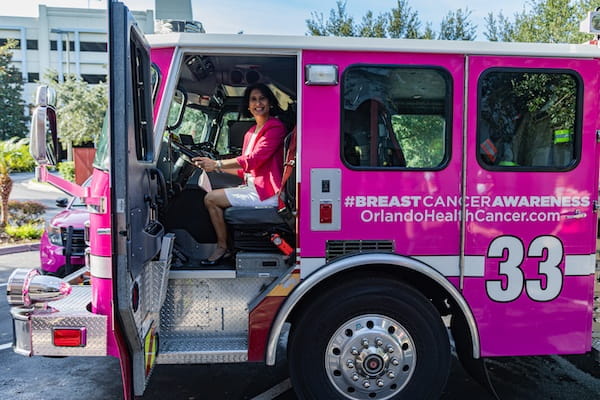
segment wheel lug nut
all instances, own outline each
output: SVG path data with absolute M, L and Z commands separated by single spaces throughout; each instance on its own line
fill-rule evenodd
M 347 367 L 351 369 L 354 368 L 354 362 L 351 360 L 347 360 Z
M 363 383 L 363 387 L 368 389 L 368 387 L 369 389 L 371 385 L 369 381 L 367 380 L 366 379 Z
M 395 378 L 395 374 L 391 371 L 389 371 L 387 375 L 389 377 L 387 378 L 393 379 Z
M 377 386 L 379 387 L 383 387 L 384 385 L 384 384 L 383 380 L 379 379 L 377 381 Z
M 363 339 L 362 339 L 361 343 L 364 348 L 368 348 L 369 347 L 369 343 L 367 339 L 365 338 Z
M 375 344 L 378 348 L 379 347 L 383 345 L 383 342 L 381 338 L 376 338 L 375 340 Z
M 394 350 L 393 346 L 389 345 L 388 344 L 387 349 L 386 347 L 388 353 L 393 353 L 394 351 Z
M 351 352 L 351 354 L 355 356 L 359 355 L 359 352 L 357 348 L 356 347 L 352 347 Z
M 394 366 L 398 366 L 399 364 L 399 360 L 397 358 L 393 358 L 391 361 L 391 362 Z
M 354 381 L 358 381 L 359 380 L 359 376 L 357 374 L 353 374 L 352 376 L 352 380 Z

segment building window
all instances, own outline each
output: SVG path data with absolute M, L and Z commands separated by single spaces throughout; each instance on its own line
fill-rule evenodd
M 509 169 L 522 168 L 530 170 L 565 170 L 575 165 L 580 139 L 580 133 L 581 83 L 578 75 L 571 71 L 543 70 L 492 69 L 484 72 L 479 82 L 478 139 L 478 157 L 482 166 L 491 169 Z
M 13 49 L 19 49 L 21 48 L 20 41 L 19 39 L 13 38 L 0 38 L 0 46 L 5 46 L 9 39 L 17 43 Z
M 58 50 L 58 46 L 57 45 L 58 41 L 54 40 L 51 40 L 50 43 L 50 49 L 54 51 L 56 51 Z M 70 46 L 70 51 L 74 51 L 75 49 L 74 42 L 72 41 L 69 42 Z M 62 43 L 62 50 L 65 51 L 67 50 L 66 44 L 67 42 L 63 40 Z
M 83 52 L 107 52 L 107 43 L 101 42 L 82 42 L 84 41 L 80 42 L 80 51 Z
M 39 81 L 39 73 L 35 72 L 36 73 L 29 72 L 28 75 L 27 82 L 31 83 L 35 83 Z
M 26 42 L 27 48 L 29 50 L 38 50 L 38 41 L 36 40 L 29 40 L 29 38 Z M 16 43 L 16 47 L 15 45 L 14 49 L 21 49 L 21 43 L 20 39 L 13 39 Z M 0 38 L 0 46 L 4 46 L 9 39 L 4 38 Z
M 433 67 L 419 67 L 389 66 L 355 66 L 347 68 L 343 77 L 342 137 L 342 158 L 348 167 L 360 169 L 377 168 L 440 169 L 449 157 L 449 128 L 451 124 L 450 102 L 451 96 L 451 77 L 444 69 Z
M 104 74 L 81 74 L 81 78 L 86 82 L 90 84 L 97 84 L 101 82 L 106 82 L 108 77 Z

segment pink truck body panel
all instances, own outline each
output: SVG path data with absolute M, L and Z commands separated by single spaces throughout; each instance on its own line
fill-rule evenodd
M 597 195 L 598 156 L 596 143 L 597 97 L 594 90 L 584 90 L 582 161 L 572 170 L 565 172 L 527 172 L 491 171 L 483 169 L 476 159 L 477 79 L 484 70 L 494 67 L 525 68 L 558 68 L 575 70 L 587 85 L 597 85 L 597 60 L 575 60 L 504 57 L 469 57 L 468 92 L 464 93 L 465 59 L 463 55 L 406 54 L 303 51 L 303 64 L 337 64 L 341 73 L 352 64 L 393 64 L 438 66 L 447 70 L 452 77 L 453 87 L 451 157 L 444 169 L 434 171 L 352 171 L 343 164 L 339 155 L 340 109 L 340 86 L 303 86 L 301 161 L 302 188 L 308 188 L 311 168 L 337 168 L 341 170 L 342 194 L 341 229 L 336 231 L 313 232 L 308 218 L 300 218 L 301 258 L 324 257 L 326 240 L 366 240 L 393 239 L 396 253 L 438 262 L 435 267 L 461 290 L 474 314 L 480 334 L 482 356 L 497 356 L 584 352 L 590 347 L 592 293 L 594 281 L 593 269 L 582 272 L 568 270 L 566 264 L 587 256 L 587 264 L 593 263 L 595 248 L 594 232 L 597 217 L 592 204 Z M 536 238 L 545 235 L 559 237 L 565 255 L 560 263 L 562 289 L 556 298 L 542 302 L 529 298 L 525 290 L 511 302 L 493 301 L 486 291 L 486 281 L 506 278 L 498 276 L 498 260 L 485 257 L 491 242 L 502 235 L 517 238 L 525 248 Z M 463 270 L 461 279 L 459 259 L 461 248 L 460 201 L 463 176 L 462 163 L 466 159 L 466 215 Z M 547 284 L 537 270 L 540 257 L 530 257 L 521 265 L 526 279 L 540 279 L 543 287 Z M 300 210 L 309 210 L 312 199 L 310 190 L 301 190 Z M 462 143 L 464 104 L 467 104 L 466 155 Z M 585 213 L 585 218 L 565 219 L 566 214 Z M 534 222 L 551 218 L 558 214 L 558 221 Z M 561 199 L 560 205 L 550 204 L 551 199 Z

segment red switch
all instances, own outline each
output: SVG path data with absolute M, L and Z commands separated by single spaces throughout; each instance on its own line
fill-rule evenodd
M 325 224 L 331 224 L 332 222 L 332 204 L 330 203 L 320 203 L 320 207 L 319 211 L 320 217 L 320 223 Z

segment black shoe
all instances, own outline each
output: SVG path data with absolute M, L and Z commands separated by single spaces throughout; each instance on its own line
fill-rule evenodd
M 208 258 L 204 259 L 200 261 L 201 265 L 209 265 L 209 266 L 221 264 L 222 262 L 230 257 L 230 253 L 227 251 L 217 258 L 218 259 L 211 260 Z

